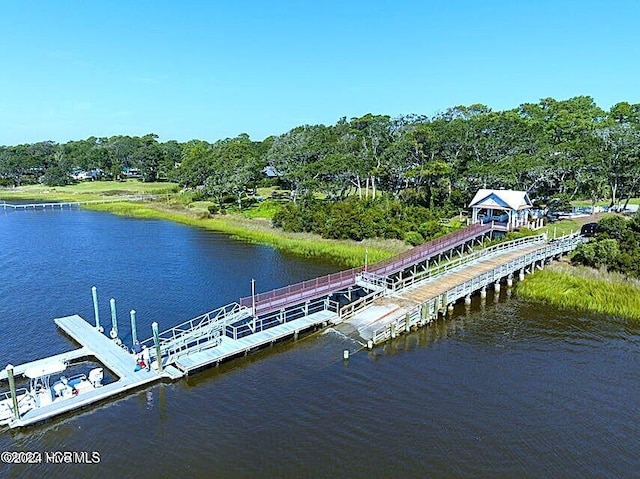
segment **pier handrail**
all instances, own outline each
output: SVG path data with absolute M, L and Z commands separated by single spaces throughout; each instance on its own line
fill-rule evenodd
M 516 249 L 526 245 L 541 243 L 546 240 L 546 234 L 529 236 L 506 242 L 499 243 L 495 245 L 479 250 L 436 266 L 424 272 L 418 273 L 410 277 L 393 282 L 387 277 L 387 287 L 394 291 L 398 291 L 415 284 L 425 281 L 432 280 L 464 265 L 475 261 L 482 257 L 488 257 L 500 252 L 507 250 Z
M 355 315 L 355 313 L 371 304 L 375 299 L 383 295 L 389 291 L 399 291 L 414 284 L 431 280 L 441 276 L 454 269 L 458 268 L 475 260 L 481 257 L 490 256 L 499 251 L 518 248 L 530 244 L 538 243 L 544 241 L 546 235 L 541 235 L 531 236 L 520 238 L 507 242 L 500 243 L 446 262 L 424 272 L 415 274 L 408 278 L 402 279 L 394 282 L 388 277 L 369 272 L 364 272 L 360 275 L 364 281 L 384 289 L 370 294 L 343 307 L 340 311 L 340 319 L 345 320 Z
M 164 331 L 159 334 L 161 354 L 167 356 L 167 362 L 171 362 L 172 356 L 177 352 L 200 347 L 213 347 L 220 342 L 215 340 L 224 334 L 224 328 L 229 324 L 239 319 L 244 314 L 249 315 L 251 311 L 237 303 L 231 303 L 214 310 L 203 314 Z M 150 348 L 150 356 L 155 359 L 156 357 L 153 337 L 140 342 Z
M 241 298 L 238 303 L 251 309 L 255 301 L 256 310 L 258 314 L 278 309 L 294 303 L 333 292 L 351 286 L 355 285 L 356 276 L 364 271 L 365 267 L 357 267 L 288 286 L 257 294 L 254 298 L 250 296 Z M 399 271 L 410 265 L 423 261 L 433 256 L 444 252 L 492 230 L 492 224 L 476 224 L 433 240 L 391 258 L 366 267 L 367 271 L 384 275 Z
M 302 301 L 308 298 L 307 293 L 312 292 L 322 295 L 324 293 L 333 291 L 337 288 L 347 287 L 354 284 L 356 275 L 362 271 L 362 267 L 358 267 L 347 270 L 312 279 L 284 287 L 261 293 L 255 295 L 256 313 L 260 313 L 284 307 L 290 304 L 294 301 Z M 253 303 L 253 298 L 249 296 L 240 299 L 239 303 L 243 306 L 251 308 Z
M 282 315 L 278 309 L 260 317 L 254 317 L 243 323 L 239 323 L 231 324 L 226 327 L 226 335 L 234 339 L 238 339 L 242 337 L 244 333 L 251 334 L 265 330 L 276 324 L 280 324 L 288 322 L 287 315 Z M 298 311 L 306 316 L 315 312 L 322 310 L 338 313 L 339 309 L 338 302 L 325 298 L 319 298 L 301 304 L 286 311 L 290 314 Z
M 382 261 L 370 266 L 367 271 L 383 276 L 395 273 L 404 269 L 408 266 L 414 264 L 421 262 L 431 257 L 444 252 L 451 248 L 491 231 L 492 229 L 492 224 L 489 223 L 485 224 L 477 224 L 469 226 L 465 228 L 433 240 L 411 249 L 392 258 Z
M 543 247 L 517 258 L 512 259 L 495 267 L 492 271 L 488 271 L 454 286 L 444 294 L 452 303 L 458 298 L 477 290 L 480 285 L 489 284 L 511 272 L 521 268 L 525 265 L 534 261 L 543 260 L 573 250 L 583 239 L 578 231 L 550 241 Z M 407 318 L 414 318 L 419 317 L 422 305 L 416 305 L 410 309 L 396 320 L 395 327 L 396 331 L 405 330 Z M 389 339 L 389 325 L 387 324 L 376 329 L 372 334 L 373 343 L 377 344 Z

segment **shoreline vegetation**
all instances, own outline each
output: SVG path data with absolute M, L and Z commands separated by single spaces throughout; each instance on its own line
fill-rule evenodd
M 624 318 L 640 321 L 640 281 L 631 279 L 624 275 L 582 266 L 573 266 L 564 261 L 551 263 L 543 270 L 537 271 L 518 284 L 516 288 L 516 293 L 519 298 L 530 301 L 541 302 L 562 309 L 572 309 L 580 311 Z
M 141 219 L 153 219 L 166 220 L 189 226 L 197 227 L 228 235 L 235 239 L 271 246 L 283 252 L 310 258 L 326 259 L 346 268 L 362 266 L 366 260 L 371 264 L 407 250 L 410 246 L 398 240 L 365 240 L 360 242 L 348 240 L 329 240 L 310 233 L 288 233 L 271 227 L 268 219 L 261 217 L 250 218 L 240 214 L 219 214 L 211 215 L 207 210 L 207 202 L 198 202 L 184 205 L 178 199 L 138 202 L 112 202 L 81 205 L 86 209 Z M 120 195 L 143 194 L 161 194 L 175 193 L 177 186 L 169 183 L 144 183 L 134 180 L 125 182 L 101 181 L 61 187 L 48 188 L 39 186 L 31 186 L 0 190 L 0 199 L 9 202 L 16 200 L 70 202 L 100 200 Z
M 199 202 L 183 205 L 175 195 L 173 199 L 156 201 L 95 203 L 82 208 L 141 219 L 160 219 L 230 235 L 236 239 L 271 246 L 285 252 L 309 258 L 327 259 L 343 267 L 356 267 L 364 265 L 366 255 L 369 263 L 374 263 L 406 250 L 410 247 L 399 240 L 366 240 L 359 242 L 347 240 L 328 240 L 309 233 L 286 233 L 272 227 L 267 217 L 249 217 L 238 214 L 210 215 L 206 205 Z M 640 320 L 640 282 L 631 280 L 620 274 L 608 273 L 590 268 L 572 266 L 565 262 L 552 264 L 544 270 L 535 272 L 517 286 L 517 296 L 525 300 L 543 302 L 562 309 L 571 309 Z M 89 201 L 130 194 L 171 194 L 177 192 L 177 186 L 167 183 L 144 183 L 133 180 L 125 182 L 95 182 L 52 188 L 33 186 L 18 188 L 0 189 L 0 198 L 9 202 L 13 200 L 54 201 Z M 546 230 L 550 236 L 557 230 L 558 237 L 580 227 L 577 223 L 567 221 L 550 225 Z

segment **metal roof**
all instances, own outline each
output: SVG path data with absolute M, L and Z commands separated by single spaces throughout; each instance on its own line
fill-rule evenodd
M 468 207 L 491 208 L 508 208 L 514 210 L 519 210 L 533 207 L 532 203 L 525 191 L 493 189 L 479 189 Z

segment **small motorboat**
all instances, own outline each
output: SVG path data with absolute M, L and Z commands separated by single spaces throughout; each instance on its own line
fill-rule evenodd
M 104 376 L 103 368 L 95 368 L 90 370 L 88 375 L 80 374 L 68 377 L 61 374 L 67 369 L 67 363 L 56 361 L 25 369 L 24 376 L 30 379 L 29 388 L 21 388 L 16 390 L 16 396 L 18 403 L 19 418 L 33 409 L 45 407 L 83 394 L 101 387 Z M 15 419 L 13 399 L 10 392 L 0 393 L 0 425 L 7 425 Z M 52 376 L 57 378 L 52 381 Z

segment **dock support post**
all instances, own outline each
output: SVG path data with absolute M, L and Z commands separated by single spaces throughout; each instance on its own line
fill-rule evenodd
M 136 318 L 136 311 L 132 309 L 130 312 L 131 323 L 132 337 L 132 341 L 135 345 L 138 341 L 137 337 Z
M 405 332 L 410 332 L 410 314 L 408 313 L 406 313 L 405 318 Z
M 7 375 L 9 383 L 10 393 L 12 398 L 14 414 L 15 420 L 19 419 L 19 415 L 18 400 L 17 401 L 15 382 L 13 370 L 13 366 L 9 363 L 6 367 Z
M 464 304 L 466 305 L 470 305 L 471 303 L 471 295 L 469 294 L 465 296 L 465 299 Z
M 92 286 L 92 296 L 93 300 L 94 312 L 96 328 L 99 332 L 102 332 L 100 325 L 99 312 L 97 290 L 96 286 Z
M 510 274 L 507 279 L 507 284 L 508 288 L 511 288 L 513 285 L 513 276 L 514 275 Z
M 497 293 L 499 293 L 501 288 L 501 285 L 499 280 L 495 282 L 494 287 L 494 291 Z
M 390 325 L 390 334 L 392 339 L 395 339 L 396 336 L 395 323 L 392 322 Z
M 486 286 L 483 286 L 480 291 L 480 295 L 481 299 L 486 299 L 487 294 L 486 290 Z
M 420 312 L 420 326 L 424 326 L 426 322 L 428 315 L 428 307 L 426 303 L 425 303 L 421 305 Z
M 252 278 L 251 282 L 252 302 L 252 315 L 255 319 L 256 314 L 256 310 L 255 291 L 255 279 Z
M 112 323 L 112 328 L 110 332 L 110 335 L 112 339 L 114 339 L 118 337 L 118 332 L 117 321 L 116 310 L 115 299 L 111 297 L 110 302 L 111 315 Z
M 523 281 L 525 277 L 525 275 L 524 268 L 519 271 L 519 281 Z
M 152 329 L 154 342 L 155 347 L 158 366 L 158 372 L 161 373 L 163 369 L 162 365 L 162 361 L 159 336 L 158 327 L 158 323 L 153 321 L 152 325 Z

